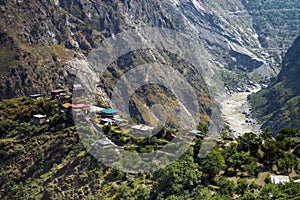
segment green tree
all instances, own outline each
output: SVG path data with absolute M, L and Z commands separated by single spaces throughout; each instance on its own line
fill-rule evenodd
M 238 141 L 239 145 L 238 146 L 238 151 L 242 151 L 249 152 L 250 150 L 250 155 L 257 155 L 258 151 L 259 150 L 262 143 L 262 139 L 261 137 L 257 137 L 257 135 L 251 132 L 247 132 L 249 133 L 245 133 L 243 136 L 239 136 Z
M 253 157 L 250 157 L 249 163 L 244 166 L 244 170 L 247 171 L 250 176 L 254 176 L 257 177 L 259 173 L 257 166 L 257 159 Z
M 192 196 L 195 197 L 195 200 L 199 200 L 210 199 L 212 198 L 211 190 L 210 192 L 208 188 L 203 188 L 197 187 L 193 192 Z
M 260 136 L 263 140 L 267 140 L 272 138 L 273 133 L 269 131 L 268 127 L 267 129 L 260 134 Z
M 228 159 L 228 158 L 236 153 L 237 153 L 237 144 L 235 143 L 230 143 L 230 144 L 225 150 L 226 159 Z
M 222 178 L 217 184 L 219 188 L 219 193 L 223 195 L 233 196 L 235 189 L 235 182 L 224 178 Z
M 253 193 L 250 192 L 246 193 L 246 194 L 239 198 L 237 199 L 240 200 L 257 200 L 257 196 Z
M 195 188 L 200 184 L 201 180 L 201 172 L 199 172 L 199 167 L 194 161 L 193 157 L 189 154 L 185 154 L 184 156 L 175 162 L 165 168 L 158 171 L 154 174 L 154 179 L 158 181 L 158 185 L 155 189 L 156 191 L 156 195 L 163 197 L 166 197 L 172 195 L 178 195 L 183 194 L 184 191 L 189 191 L 191 192 L 193 188 Z
M 202 160 L 201 164 L 203 173 L 207 175 L 211 178 L 211 180 L 221 171 L 223 166 L 225 163 L 224 159 L 220 152 L 216 150 L 211 150 L 213 151 L 209 152 L 207 156 Z
M 292 172 L 292 171 L 296 166 L 298 162 L 297 163 L 297 159 L 295 155 L 289 152 L 288 152 L 284 154 L 284 157 L 278 159 L 277 161 L 277 165 L 279 170 L 285 173 L 289 173 Z
M 118 187 L 117 192 L 117 199 L 133 199 L 132 196 L 133 196 L 132 192 L 132 188 L 131 188 L 127 185 L 124 183 L 123 183 Z
M 272 140 L 267 140 L 262 147 L 262 151 L 264 152 L 264 157 L 263 155 L 264 160 L 269 166 L 275 162 L 282 154 L 282 153 L 278 147 L 276 143 L 276 141 Z
M 237 184 L 236 193 L 239 194 L 244 195 L 247 190 L 249 184 L 248 183 L 246 179 L 238 179 Z
M 282 140 L 287 137 L 295 137 L 299 134 L 299 130 L 295 128 L 284 128 L 280 130 L 276 138 L 276 139 L 281 140 Z
M 268 184 L 264 186 L 261 190 L 259 194 L 259 199 L 264 200 L 273 199 L 277 199 L 281 197 L 281 192 L 278 186 L 279 185 L 273 184 Z
M 287 151 L 291 150 L 291 149 L 294 144 L 294 140 L 291 138 L 283 138 L 285 139 L 281 142 L 279 142 L 280 144 L 280 148 L 285 151 Z
M 149 199 L 149 192 L 147 188 L 143 186 L 139 186 L 136 191 L 135 194 L 136 199 L 142 200 L 146 200 Z
M 297 174 L 300 174 L 300 163 L 299 161 L 295 167 L 295 170 Z
M 42 112 L 48 116 L 53 116 L 56 112 L 57 114 L 58 108 L 57 110 L 58 106 L 57 107 L 56 102 L 51 100 L 46 100 L 42 98 L 38 100 L 37 99 L 37 103 L 39 110 L 40 108 L 40 112 Z
M 250 163 L 250 159 L 248 154 L 245 152 L 237 152 L 231 156 L 227 159 L 227 163 L 228 167 L 233 167 L 235 171 L 238 169 L 243 170 L 244 165 L 248 164 Z

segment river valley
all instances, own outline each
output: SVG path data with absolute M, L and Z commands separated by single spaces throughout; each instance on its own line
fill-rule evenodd
M 257 122 L 253 117 L 251 113 L 251 107 L 248 102 L 247 98 L 250 94 L 258 92 L 258 91 L 262 88 L 258 86 L 243 92 L 235 92 L 232 94 L 227 96 L 221 103 L 221 109 L 222 115 L 227 125 L 229 126 L 232 131 L 233 136 L 237 137 L 238 136 L 248 132 L 260 133 L 260 126 Z

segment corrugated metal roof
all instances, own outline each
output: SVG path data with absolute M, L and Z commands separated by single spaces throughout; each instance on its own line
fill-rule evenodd
M 114 114 L 118 112 L 118 110 L 116 110 L 109 108 L 111 109 L 106 109 L 101 111 L 102 113 L 109 114 Z

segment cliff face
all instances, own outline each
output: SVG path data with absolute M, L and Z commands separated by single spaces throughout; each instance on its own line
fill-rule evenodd
M 298 37 L 292 46 L 287 52 L 284 58 L 283 57 L 282 69 L 278 76 L 277 81 L 267 88 L 254 95 L 250 99 L 253 106 L 253 110 L 257 117 L 263 121 L 265 127 L 271 127 L 272 131 L 277 131 L 285 127 L 290 127 L 299 128 L 300 116 L 299 108 L 300 104 L 300 70 L 299 66 L 300 62 L 300 37 Z

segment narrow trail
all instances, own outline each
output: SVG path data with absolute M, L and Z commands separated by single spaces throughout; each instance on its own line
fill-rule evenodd
M 222 109 L 221 108 L 223 118 L 229 126 L 233 132 L 233 135 L 236 137 L 243 134 L 247 132 L 251 132 L 258 133 L 260 132 L 260 126 L 254 118 L 252 117 L 251 112 L 251 107 L 248 102 L 247 99 L 248 95 L 258 92 L 261 88 L 259 87 L 255 87 L 257 88 L 252 89 L 248 92 L 238 92 L 231 95 L 225 98 L 221 103 Z

